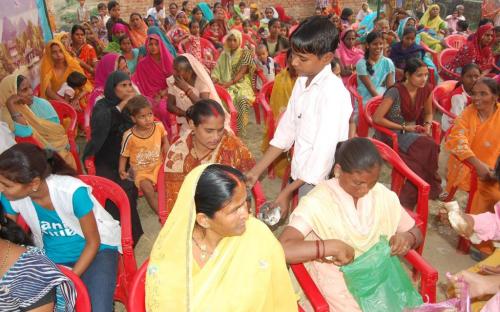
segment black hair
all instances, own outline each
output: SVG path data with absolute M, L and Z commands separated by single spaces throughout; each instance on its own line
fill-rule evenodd
M 340 18 L 344 20 L 347 20 L 349 16 L 353 15 L 354 13 L 354 11 L 350 8 L 347 7 L 342 10 Z
M 459 20 L 457 23 L 457 31 L 466 31 L 469 27 L 469 23 L 465 20 Z
M 122 42 L 122 41 L 126 39 L 130 39 L 130 38 L 129 36 L 125 34 L 126 35 L 119 36 L 118 38 L 118 42 L 120 46 Z
M 495 33 L 496 33 L 500 32 L 500 25 L 496 26 L 494 28 Z
M 335 67 L 339 64 L 340 64 L 339 58 L 338 60 L 335 56 L 330 63 L 331 67 L 332 71 L 333 71 Z
M 192 11 L 191 14 L 193 15 L 200 11 L 203 14 L 202 10 L 197 6 L 195 6 Z
M 414 34 L 418 33 L 417 32 L 416 28 L 415 28 L 411 26 L 409 27 L 408 27 L 404 29 L 402 37 L 404 37 L 409 34 L 413 33 Z
M 111 11 L 114 7 L 119 6 L 119 5 L 118 1 L 112 0 L 110 0 L 107 5 L 108 9 L 108 11 Z
M 99 10 L 103 8 L 106 8 L 106 4 L 102 2 L 97 5 L 97 9 Z
M 493 20 L 488 18 L 484 18 L 480 19 L 480 20 L 477 27 L 478 27 L 478 28 L 482 26 L 491 23 L 489 24 L 493 24 Z
M 0 203 L 0 238 L 11 242 L 12 243 L 22 245 L 33 245 L 31 237 L 18 225 L 12 220 L 7 217 L 6 216 L 3 209 L 3 207 Z
M 153 0 L 153 6 L 156 6 L 161 4 L 165 1 L 163 0 Z
M 208 26 L 211 26 L 218 23 L 217 22 L 215 19 L 212 19 L 208 24 Z
M 240 8 L 241 6 L 245 6 L 246 7 L 247 6 L 245 2 L 243 1 L 239 2 L 239 4 Z
M 75 34 L 77 30 L 81 30 L 85 35 L 85 30 L 82 25 L 78 24 L 74 24 L 71 29 L 71 35 L 74 35 Z
M 419 68 L 423 67 L 427 67 L 427 66 L 421 59 L 417 58 L 411 58 L 405 61 L 404 75 L 408 73 L 410 75 L 414 74 Z
M 79 72 L 75 71 L 72 71 L 68 76 L 66 80 L 66 84 L 67 83 L 69 87 L 74 88 L 79 88 L 84 86 L 87 82 L 87 77 L 83 74 Z
M 128 100 L 127 105 L 126 104 L 127 109 L 130 114 L 130 116 L 134 116 L 138 114 L 140 110 L 147 107 L 151 108 L 151 105 L 147 98 L 142 95 L 135 95 L 135 96 Z
M 185 68 L 193 72 L 195 72 L 194 71 L 187 57 L 186 57 L 182 55 L 178 55 L 174 60 L 173 63 L 174 67 L 178 65 L 180 65 Z
M 183 11 L 187 14 L 189 13 L 184 10 L 187 8 L 185 8 L 189 2 L 190 1 L 187 0 L 183 1 L 181 6 Z
M 134 12 L 130 14 L 130 20 L 133 16 L 137 16 L 141 19 L 142 19 L 142 15 L 141 14 L 137 12 Z
M 16 88 L 19 89 L 22 82 L 27 79 L 26 77 L 22 75 L 18 75 L 16 81 Z
M 242 22 L 242 26 L 245 27 L 250 27 L 251 25 L 250 20 L 246 19 Z
M 493 175 L 494 175 L 494 176 L 497 180 L 498 181 L 500 182 L 500 154 L 497 159 Z
M 210 165 L 204 170 L 199 179 L 196 188 L 194 198 L 196 209 L 196 213 L 204 213 L 208 218 L 213 218 L 216 212 L 220 210 L 231 201 L 236 188 L 240 185 L 244 185 L 245 179 L 244 175 L 238 170 L 229 166 L 217 164 Z
M 292 34 L 290 40 L 290 44 L 293 50 L 300 53 L 313 54 L 320 58 L 328 52 L 334 53 L 338 44 L 339 33 L 335 26 L 327 17 L 321 16 L 313 16 L 301 22 L 297 28 Z
M 367 70 L 370 75 L 370 76 L 374 74 L 374 69 L 373 71 L 372 64 L 368 61 L 369 59 L 369 45 L 374 41 L 377 39 L 382 38 L 383 40 L 383 34 L 380 32 L 376 31 L 372 31 L 367 35 L 366 40 L 366 45 L 364 57 L 366 61 L 366 66 Z
M 271 18 L 268 23 L 268 28 L 270 28 L 276 23 L 280 23 L 280 27 L 281 25 L 280 20 L 277 18 Z
M 225 113 L 221 105 L 217 102 L 213 100 L 209 99 L 204 99 L 197 102 L 189 108 L 187 109 L 185 114 L 187 119 L 192 121 L 196 127 L 202 123 L 204 118 L 209 117 L 215 116 L 219 115 L 225 118 Z
M 169 8 L 173 6 L 176 8 L 178 8 L 178 7 L 177 3 L 173 2 L 172 1 L 169 5 Z
M 94 19 L 99 20 L 99 18 L 97 16 L 93 15 L 91 16 L 90 17 L 90 21 L 92 21 Z
M 50 150 L 45 150 L 35 145 L 28 143 L 18 143 L 3 152 L 0 156 L 0 175 L 11 181 L 22 184 L 27 184 L 33 181 L 36 177 L 43 179 L 47 178 L 50 174 L 54 174 L 76 176 L 75 170 L 68 165 L 57 152 Z
M 482 83 L 486 85 L 494 95 L 499 96 L 500 96 L 500 89 L 499 85 L 495 79 L 487 77 L 482 77 L 476 81 L 474 85 L 479 84 L 477 83 Z
M 477 64 L 473 63 L 468 63 L 462 67 L 461 76 L 462 77 L 469 71 L 473 69 L 477 69 L 481 74 L 481 70 L 480 68 Z
M 190 30 L 193 24 L 198 24 L 200 27 L 200 22 L 199 22 L 195 20 L 191 20 L 188 25 L 188 26 Z
M 383 164 L 383 160 L 375 145 L 368 138 L 356 137 L 343 142 L 338 143 L 335 154 L 335 163 L 340 165 L 343 172 L 352 173 L 356 171 L 366 171 L 376 166 L 380 166 Z

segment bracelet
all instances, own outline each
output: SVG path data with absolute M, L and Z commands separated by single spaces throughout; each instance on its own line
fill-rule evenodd
M 322 258 L 326 257 L 325 256 L 325 252 L 326 252 L 324 240 L 321 240 L 322 245 L 323 249 L 323 251 L 321 257 Z
M 423 122 L 423 126 L 429 125 L 433 124 L 432 123 L 428 121 L 424 121 L 426 122 Z
M 317 240 L 315 241 L 316 245 L 316 259 L 319 259 L 320 257 L 319 244 L 319 240 Z
M 401 131 L 403 135 L 404 134 L 406 133 L 406 126 L 405 122 L 403 122 Z

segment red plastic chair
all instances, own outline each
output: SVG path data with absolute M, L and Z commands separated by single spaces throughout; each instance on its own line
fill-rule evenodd
M 442 114 L 447 116 L 452 119 L 456 119 L 456 115 L 450 111 L 451 105 L 449 94 L 454 90 L 458 82 L 454 80 L 449 80 L 443 82 L 439 85 L 435 87 L 432 94 L 433 98 L 433 104 L 434 108 L 438 110 Z M 446 137 L 447 133 L 442 133 L 441 140 Z
M 15 141 L 18 143 L 29 143 L 37 146 L 43 149 L 44 147 L 41 143 L 32 136 L 27 137 L 23 137 L 15 136 Z
M 40 93 L 40 84 L 37 84 L 33 90 L 33 95 L 39 97 Z
M 145 260 L 145 261 L 136 272 L 131 283 L 129 291 L 129 295 L 127 307 L 128 312 L 146 312 L 145 305 L 145 282 L 147 269 L 149 262 L 149 258 Z
M 420 43 L 420 44 L 424 50 L 432 56 L 432 59 L 434 64 L 438 64 L 438 61 L 439 53 L 434 50 L 430 49 L 422 40 Z
M 75 312 L 91 312 L 91 305 L 90 298 L 88 294 L 87 288 L 80 278 L 71 270 L 61 265 L 57 265 L 58 269 L 68 278 L 72 281 L 75 287 L 77 297 L 76 298 Z
M 215 88 L 218 95 L 222 101 L 226 108 L 230 115 L 230 126 L 234 133 L 238 134 L 237 128 L 237 124 L 238 112 L 235 107 L 233 103 L 232 99 L 229 93 L 221 86 L 217 84 L 215 84 Z
M 281 71 L 282 70 L 286 68 L 286 57 L 287 53 L 284 51 L 275 55 L 273 59 L 275 63 L 279 65 Z
M 159 222 L 163 225 L 166 221 L 171 211 L 167 211 L 166 207 L 165 186 L 165 177 L 164 170 L 160 169 L 158 173 L 157 179 L 158 211 Z M 256 216 L 259 211 L 261 206 L 266 202 L 266 198 L 262 189 L 261 182 L 257 181 L 252 189 L 252 193 L 255 201 L 255 206 L 254 206 Z M 165 167 L 163 163 L 161 168 Z
M 459 50 L 467 41 L 467 37 L 460 35 L 454 34 L 456 35 L 450 35 L 444 38 L 444 41 L 446 45 L 450 48 L 453 48 Z
M 120 212 L 121 240 L 123 253 L 119 257 L 118 266 L 117 283 L 114 296 L 115 300 L 119 301 L 125 305 L 127 304 L 128 297 L 128 290 L 137 268 L 133 247 L 132 229 L 131 220 L 130 205 L 126 193 L 115 183 L 105 178 L 96 176 L 86 175 L 80 175 L 79 178 L 88 185 L 92 187 L 92 194 L 104 208 L 106 200 L 111 200 L 118 208 Z
M 215 61 L 217 60 L 219 56 L 219 52 L 212 43 L 212 42 L 204 38 L 200 37 L 200 43 L 202 47 L 202 54 L 205 54 L 207 49 L 212 51 L 211 52 L 213 57 L 214 62 Z M 184 40 L 186 41 L 181 42 L 177 45 L 177 49 L 180 55 L 181 54 L 186 53 L 186 52 L 189 48 L 191 44 L 192 43 L 188 40 Z
M 262 83 L 262 86 L 266 84 L 268 82 L 266 77 L 264 73 L 261 69 L 255 70 L 255 74 L 252 80 L 253 88 L 256 95 L 256 97 L 253 103 L 253 106 L 255 114 L 256 123 L 259 124 L 261 123 L 261 116 L 259 107 L 259 103 L 260 99 L 258 95 L 259 91 L 261 90 L 257 90 L 256 85 L 257 79 L 260 79 Z
M 70 151 L 74 158 L 77 166 L 77 171 L 79 174 L 83 173 L 82 167 L 75 140 L 77 128 L 77 114 L 74 108 L 67 104 L 59 101 L 51 100 L 50 102 L 53 107 L 57 113 L 61 123 L 64 127 L 65 123 L 65 120 L 70 120 L 69 124 L 66 130 L 69 142 L 70 147 Z
M 358 106 L 358 115 L 357 136 L 364 137 L 368 136 L 368 125 L 365 117 L 363 105 L 363 99 L 357 90 L 358 85 L 357 80 L 357 74 L 352 74 L 349 78 L 346 87 L 349 92 L 350 92 L 351 96 L 351 100 L 353 107 Z
M 438 60 L 439 76 L 444 80 L 458 80 L 461 76 L 445 67 L 454 60 L 456 55 L 457 55 L 458 51 L 457 49 L 449 48 L 444 50 L 439 54 Z
M 374 123 L 372 117 L 378 107 L 381 103 L 383 98 L 382 96 L 374 97 L 367 102 L 365 110 L 365 117 L 369 126 L 382 133 L 390 137 L 393 143 L 392 146 L 393 150 L 397 153 L 399 152 L 399 147 L 398 143 L 397 134 L 390 130 L 386 128 Z M 432 123 L 432 136 L 436 144 L 440 144 L 441 140 L 441 133 L 440 124 L 434 120 Z

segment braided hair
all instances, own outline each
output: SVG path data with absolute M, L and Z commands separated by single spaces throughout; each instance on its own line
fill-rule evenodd
M 369 57 L 370 53 L 369 52 L 370 47 L 369 47 L 371 43 L 377 39 L 382 38 L 383 40 L 383 35 L 382 33 L 377 31 L 373 31 L 368 34 L 366 40 L 367 45 L 366 45 L 364 57 L 366 61 L 366 66 L 367 70 L 371 77 L 374 73 L 374 69 L 373 71 L 372 65 L 369 61 Z

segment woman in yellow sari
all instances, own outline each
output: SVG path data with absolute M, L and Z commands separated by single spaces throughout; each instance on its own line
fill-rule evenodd
M 241 140 L 225 127 L 225 112 L 220 104 L 210 99 L 197 101 L 194 105 L 187 109 L 185 114 L 189 125 L 190 130 L 186 131 L 177 141 L 172 144 L 166 156 L 164 169 L 165 175 L 166 211 L 170 212 L 176 201 L 178 192 L 186 176 L 192 169 L 201 164 L 216 162 L 234 167 L 241 171 L 245 172 L 251 169 L 255 165 L 255 161 L 250 152 Z
M 232 167 L 216 164 L 198 166 L 189 173 L 184 181 L 174 208 L 161 231 L 153 247 L 146 277 L 146 310 L 151 312 L 168 311 L 196 312 L 200 311 L 209 312 L 288 312 L 297 311 L 297 302 L 286 267 L 283 250 L 270 230 L 262 223 L 249 215 L 246 201 L 248 195 L 242 173 Z
M 454 156 L 450 156 L 448 163 L 447 191 L 456 186 L 465 191 L 469 191 L 470 172 L 462 163 L 466 161 L 475 167 L 478 178 L 478 187 L 472 202 L 470 214 L 477 214 L 489 211 L 492 212 L 496 202 L 500 201 L 500 185 L 493 177 L 492 173 L 497 158 L 500 154 L 500 113 L 498 100 L 500 92 L 500 88 L 494 79 L 488 78 L 480 78 L 472 88 L 472 105 L 467 106 L 460 116 L 455 120 L 454 125 L 446 141 L 445 147 Z M 477 247 L 484 253 L 489 254 L 493 251 L 491 244 L 482 244 Z
M 238 112 L 238 133 L 244 136 L 246 133 L 246 129 L 249 119 L 249 112 L 251 104 L 255 99 L 255 95 L 252 86 L 252 80 L 255 70 L 255 65 L 253 61 L 252 53 L 250 50 L 241 47 L 242 41 L 242 34 L 238 30 L 232 29 L 224 39 L 224 50 L 220 56 L 215 67 L 212 72 L 212 78 L 215 84 L 219 84 L 228 91 Z
M 425 28 L 420 34 L 421 39 L 428 47 L 437 52 L 440 52 L 443 48 L 441 42 L 444 36 L 442 35 L 446 34 L 447 26 L 446 22 L 439 16 L 440 8 L 437 4 L 430 5 L 427 10 L 422 17 L 419 24 Z
M 49 102 L 43 99 L 33 96 L 33 92 L 29 79 L 17 74 L 11 74 L 3 79 L 0 83 L 0 96 L 1 120 L 6 123 L 15 135 L 23 137 L 32 136 L 47 149 L 51 149 L 58 152 L 68 165 L 76 169 L 75 159 L 69 151 L 69 142 L 64 128 L 60 123 L 59 117 Z
M 40 97 L 52 100 L 56 100 L 65 101 L 62 97 L 57 94 L 63 84 L 71 72 L 75 71 L 80 73 L 85 74 L 78 61 L 70 55 L 63 44 L 55 38 L 47 43 L 41 62 L 40 93 Z M 92 89 L 92 85 L 88 80 L 84 90 L 90 92 Z

